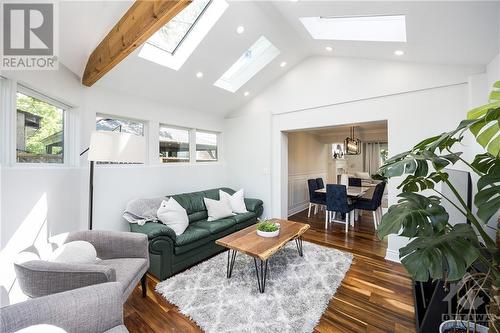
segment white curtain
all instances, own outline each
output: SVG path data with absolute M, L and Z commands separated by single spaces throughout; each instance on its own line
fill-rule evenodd
M 380 166 L 380 143 L 376 142 L 368 142 L 370 143 L 365 143 L 365 147 L 364 152 L 365 152 L 364 167 L 365 172 L 367 172 L 371 175 L 376 174 Z

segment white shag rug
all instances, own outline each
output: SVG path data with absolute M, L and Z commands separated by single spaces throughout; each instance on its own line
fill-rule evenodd
M 280 332 L 307 333 L 312 332 L 344 277 L 352 262 L 352 254 L 321 246 L 307 242 L 303 242 L 304 257 L 299 257 L 295 242 L 291 242 L 268 260 L 268 271 L 264 294 L 259 293 L 253 258 L 241 253 L 237 254 L 231 279 L 226 279 L 227 252 L 222 253 L 156 285 L 156 290 L 207 333 L 264 332 Z

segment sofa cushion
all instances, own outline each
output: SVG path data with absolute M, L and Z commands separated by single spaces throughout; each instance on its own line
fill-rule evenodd
M 243 213 L 237 214 L 232 217 L 231 218 L 235 220 L 237 224 L 246 222 L 247 221 L 257 216 L 256 215 L 254 212 L 246 212 L 248 213 Z
M 175 240 L 175 246 L 182 246 L 196 242 L 202 240 L 204 241 L 206 239 L 207 243 L 209 241 L 210 233 L 207 229 L 197 227 L 191 224 L 190 225 L 186 230 L 185 230 L 183 234 L 177 236 Z
M 225 219 L 221 219 L 213 221 L 209 221 L 205 220 L 199 221 L 192 223 L 192 225 L 207 230 L 212 234 L 215 234 L 227 229 L 235 225 L 236 224 L 236 220 L 232 218 L 229 218 Z

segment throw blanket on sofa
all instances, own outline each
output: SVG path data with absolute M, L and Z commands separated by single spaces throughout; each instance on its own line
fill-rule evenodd
M 168 199 L 165 197 L 158 197 L 160 198 L 142 199 L 134 199 L 127 203 L 126 209 L 122 216 L 127 222 L 132 223 L 136 223 L 139 225 L 143 225 L 147 222 L 158 222 L 157 211 L 161 204 L 163 200 Z

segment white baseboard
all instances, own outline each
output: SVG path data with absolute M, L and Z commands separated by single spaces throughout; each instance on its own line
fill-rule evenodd
M 304 203 L 299 205 L 292 208 L 289 208 L 288 214 L 288 218 L 289 217 L 306 209 L 308 209 L 309 203 L 307 202 Z M 314 208 L 315 207 L 311 208 L 314 209 Z
M 399 251 L 395 251 L 393 250 L 387 249 L 385 259 L 391 261 L 399 263 L 401 262 L 399 256 Z

